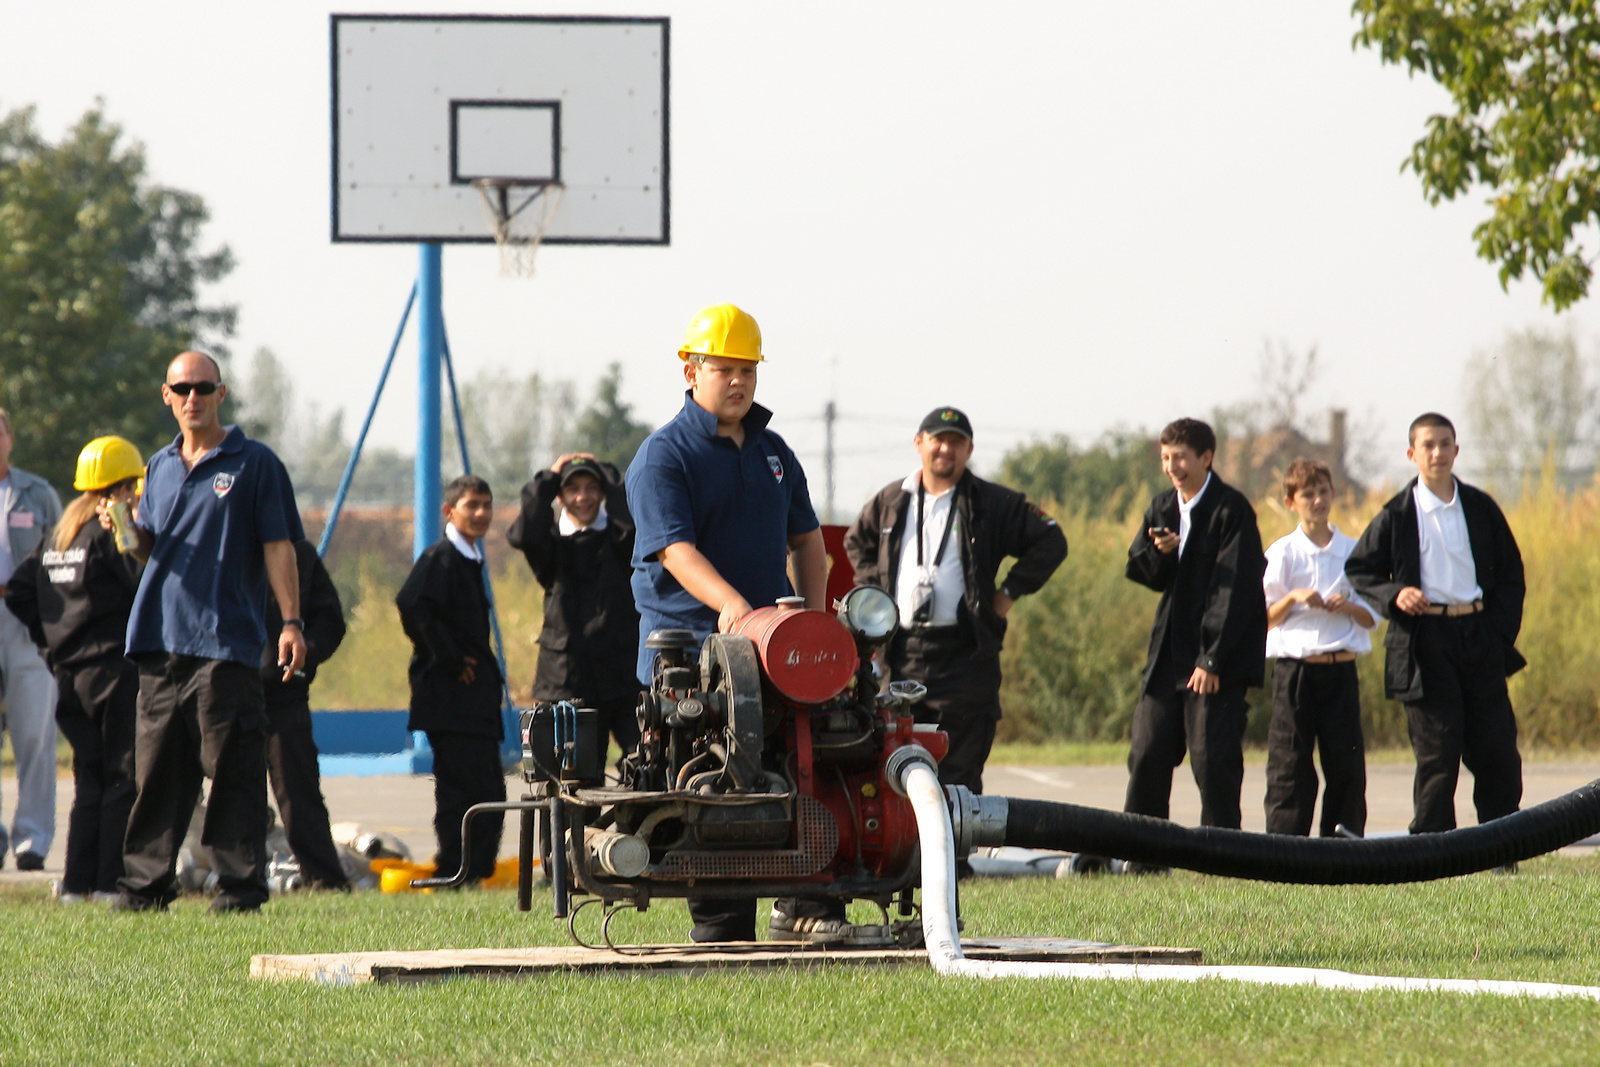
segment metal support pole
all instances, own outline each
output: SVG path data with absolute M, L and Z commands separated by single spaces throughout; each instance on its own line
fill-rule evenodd
M 442 279 L 442 246 L 436 242 L 419 245 L 419 266 L 417 283 L 419 351 L 418 402 L 418 434 L 414 472 L 414 559 L 441 536 L 441 446 L 442 424 L 441 397 L 441 366 L 443 346 Z

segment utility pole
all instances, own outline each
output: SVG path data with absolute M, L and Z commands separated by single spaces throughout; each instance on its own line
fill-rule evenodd
M 826 521 L 830 524 L 834 523 L 835 478 L 834 426 L 836 419 L 836 406 L 831 398 L 825 405 L 823 417 L 825 428 L 825 501 Z

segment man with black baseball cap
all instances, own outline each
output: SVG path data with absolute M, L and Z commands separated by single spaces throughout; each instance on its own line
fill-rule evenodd
M 1000 717 L 1000 651 L 1009 611 L 1016 598 L 1039 590 L 1067 555 L 1067 540 L 1056 522 L 1019 493 L 979 478 L 967 469 L 973 449 L 973 428 L 966 414 L 953 407 L 939 407 L 924 417 L 913 440 L 922 462 L 906 479 L 889 484 L 868 503 L 847 535 L 845 546 L 859 583 L 879 586 L 894 595 L 900 610 L 900 628 L 885 652 L 892 678 L 921 681 L 929 692 L 916 711 L 920 720 L 938 723 L 951 737 L 950 751 L 939 767 L 940 781 L 982 792 L 982 773 Z M 1017 558 L 1002 584 L 997 585 L 999 565 L 1006 556 Z
M 521 512 L 507 533 L 510 544 L 523 552 L 545 593 L 544 618 L 532 698 L 539 701 L 573 700 L 600 712 L 602 728 L 610 731 L 625 754 L 635 749 L 639 738 L 636 710 L 640 688 L 635 680 L 639 619 L 630 585 L 635 531 L 618 469 L 586 452 L 561 455 L 548 470 L 540 470 L 521 492 Z

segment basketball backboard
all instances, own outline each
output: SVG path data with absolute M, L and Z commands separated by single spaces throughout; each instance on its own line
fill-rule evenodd
M 336 15 L 331 16 L 332 104 L 332 238 L 338 242 L 493 243 L 474 181 L 560 182 L 566 189 L 542 239 L 547 244 L 669 244 L 670 235 L 669 156 L 669 20 L 665 18 L 503 16 Z

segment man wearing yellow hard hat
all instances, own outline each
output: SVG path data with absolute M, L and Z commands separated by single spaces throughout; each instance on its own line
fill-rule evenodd
M 627 502 L 636 522 L 632 588 L 641 619 L 638 678 L 645 687 L 652 683 L 654 653 L 643 640 L 655 629 L 680 628 L 693 631 L 698 642 L 725 630 L 750 611 L 797 592 L 812 609 L 826 609 L 826 551 L 800 463 L 782 438 L 767 428 L 773 413 L 754 402 L 759 365 L 764 360 L 761 332 L 754 318 L 731 303 L 702 308 L 692 319 L 679 352 L 687 388 L 682 411 L 643 442 L 626 475 Z M 838 942 L 854 935 L 840 901 L 782 899 L 776 902 L 770 928 L 773 939 Z M 735 900 L 689 899 L 694 941 L 755 940 L 756 901 L 753 897 Z M 786 568 L 791 559 L 798 589 L 791 589 Z

